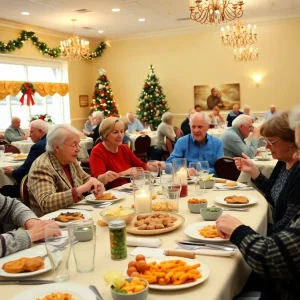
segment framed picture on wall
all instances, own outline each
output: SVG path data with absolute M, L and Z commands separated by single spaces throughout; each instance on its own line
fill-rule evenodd
M 89 100 L 88 95 L 80 95 L 79 98 L 79 103 L 80 107 L 88 107 L 89 105 Z
M 202 85 L 194 86 L 194 105 L 200 105 L 202 110 L 212 110 L 214 106 L 218 106 L 220 109 L 227 110 L 231 110 L 234 104 L 240 104 L 240 86 L 239 82 L 234 84 L 226 84 L 206 85 Z

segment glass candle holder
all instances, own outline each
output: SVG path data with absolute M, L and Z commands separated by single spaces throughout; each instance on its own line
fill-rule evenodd
M 145 173 L 144 175 L 145 181 L 144 179 L 144 183 L 140 188 L 140 186 L 134 190 L 134 202 L 136 213 L 150 213 L 151 211 L 152 200 L 151 189 L 151 180 L 150 176 L 152 176 L 148 173 Z M 133 181 L 134 186 L 136 186 L 134 182 Z
M 172 162 L 173 166 L 173 173 L 174 177 L 180 178 L 181 184 L 181 188 L 180 197 L 184 197 L 188 196 L 188 184 L 187 180 L 188 176 L 187 169 L 187 162 L 185 158 L 176 158 L 175 160 L 174 158 Z

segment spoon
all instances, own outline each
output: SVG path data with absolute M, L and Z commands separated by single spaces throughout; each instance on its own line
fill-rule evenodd
M 104 300 L 103 298 L 96 287 L 93 285 L 89 285 L 89 289 L 95 294 L 97 300 Z

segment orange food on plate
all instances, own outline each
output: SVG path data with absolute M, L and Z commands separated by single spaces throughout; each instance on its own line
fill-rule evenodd
M 203 227 L 204 228 L 198 230 L 199 234 L 206 238 L 213 238 L 220 237 L 220 236 L 216 228 L 216 225 L 210 225 Z
M 111 193 L 104 193 L 103 195 L 95 196 L 96 198 L 96 200 L 111 200 L 118 199 Z
M 207 203 L 207 200 L 205 199 L 201 199 L 191 198 L 193 199 L 189 199 L 188 202 L 190 204 L 202 204 Z
M 239 196 L 233 195 L 234 196 L 229 196 L 224 198 L 225 201 L 229 204 L 245 204 L 249 203 L 249 199 L 247 197 L 243 196 Z
M 5 272 L 10 273 L 32 272 L 45 268 L 44 267 L 44 260 L 42 257 L 38 256 L 36 257 L 28 258 L 26 257 L 20 258 L 16 260 L 11 261 L 4 264 L 3 264 L 2 268 Z
M 85 218 L 81 212 L 68 212 L 66 213 L 62 213 L 55 218 L 53 220 L 66 223 L 67 222 L 73 221 L 76 220 L 81 220 Z

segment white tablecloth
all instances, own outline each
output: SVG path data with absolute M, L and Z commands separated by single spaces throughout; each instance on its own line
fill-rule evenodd
M 156 131 L 152 131 L 152 132 L 146 134 L 151 138 L 151 146 L 155 146 L 157 143 L 157 133 Z M 130 134 L 129 137 L 131 141 L 131 148 L 134 152 L 135 148 L 135 143 L 136 139 L 142 134 Z
M 86 139 L 81 139 L 79 144 L 81 147 L 78 157 L 79 159 L 83 159 L 89 157 L 87 150 L 91 149 L 93 146 L 93 139 L 89 137 L 84 138 Z M 29 153 L 31 147 L 34 143 L 30 140 L 26 140 L 28 141 L 22 141 L 12 142 L 11 144 L 13 145 L 19 149 L 21 153 Z
M 181 300 L 185 297 L 192 300 L 196 299 L 215 300 L 231 300 L 236 294 L 240 292 L 247 278 L 251 271 L 239 252 L 233 257 L 224 257 L 197 255 L 196 260 L 206 265 L 209 269 L 210 273 L 208 279 L 204 282 L 194 287 L 175 291 L 149 290 L 148 300 L 161 300 L 166 299 Z M 129 261 L 134 260 L 133 256 L 128 255 L 127 259 L 119 261 L 112 261 L 110 257 L 110 251 L 109 232 L 107 227 L 97 227 L 95 269 L 93 273 L 81 274 L 76 272 L 74 259 L 72 254 L 70 262 L 70 279 L 67 283 L 80 284 L 86 286 L 92 284 L 96 286 L 105 300 L 111 300 L 110 287 L 103 281 L 103 275 L 106 271 L 113 270 L 117 270 L 124 274 Z M 252 195 L 256 197 L 258 201 L 255 205 L 249 206 L 249 211 L 245 212 L 240 212 L 232 211 L 226 212 L 240 219 L 255 230 L 262 234 L 266 234 L 267 222 L 267 204 L 264 198 L 255 190 L 251 191 L 238 191 L 242 195 Z M 180 198 L 179 203 L 179 214 L 185 218 L 185 223 L 177 229 L 171 232 L 160 235 L 152 236 L 157 238 L 161 238 L 163 243 L 161 248 L 166 249 L 174 249 L 175 245 L 175 240 L 187 238 L 184 232 L 185 227 L 194 223 L 203 221 L 202 217 L 198 214 L 192 214 L 188 211 L 187 200 L 193 197 L 193 186 L 189 186 L 190 197 Z M 24 290 L 32 288 L 29 286 L 23 285 L 16 285 L 12 288 L 6 284 L 1 287 L 1 299 L 10 299 L 15 295 Z M 214 201 L 216 196 L 225 195 L 233 195 L 230 191 L 221 192 L 215 191 L 211 191 L 200 197 L 207 199 L 209 206 L 216 205 Z M 120 201 L 111 207 L 117 207 L 121 205 L 125 207 L 131 206 L 133 202 L 133 195 L 128 195 L 125 199 Z M 99 213 L 101 209 L 94 209 L 92 213 L 94 222 L 100 219 Z M 34 277 L 40 279 L 51 279 L 51 271 Z M 135 249 L 132 247 L 128 247 L 128 253 Z
M 264 175 L 268 178 L 269 178 L 272 172 L 278 161 L 279 160 L 274 159 L 267 161 L 261 161 L 254 159 L 252 159 L 255 165 L 262 173 Z M 239 182 L 250 182 L 251 178 L 250 175 L 242 171 L 238 179 Z
M 3 161 L 0 161 L 0 187 L 4 186 L 5 185 L 12 185 L 15 183 L 15 179 L 11 176 L 6 176 L 3 171 L 3 168 L 6 167 L 11 167 L 15 168 L 23 164 L 24 161 L 16 161 L 18 162 L 10 161 L 8 157 L 7 159 L 6 156 Z

